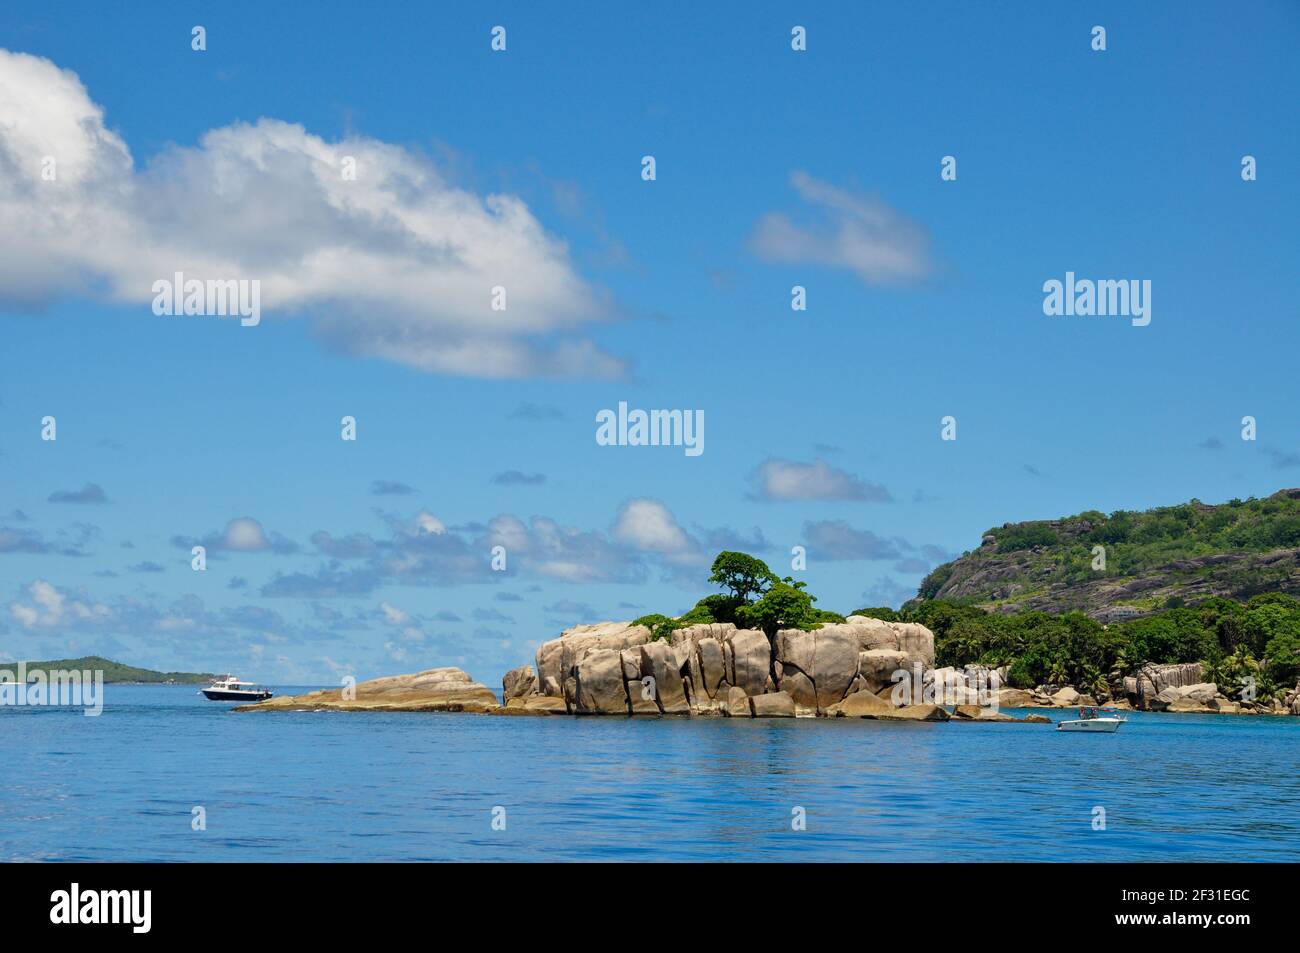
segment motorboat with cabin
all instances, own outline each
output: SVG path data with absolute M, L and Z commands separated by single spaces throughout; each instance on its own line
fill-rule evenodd
M 255 702 L 272 698 L 273 692 L 262 686 L 240 680 L 235 676 L 227 674 L 218 678 L 210 685 L 200 691 L 207 699 L 215 701 L 242 701 Z

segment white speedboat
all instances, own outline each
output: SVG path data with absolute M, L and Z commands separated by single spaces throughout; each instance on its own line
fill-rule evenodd
M 1079 718 L 1075 720 L 1062 721 L 1057 724 L 1057 731 L 1066 731 L 1100 733 L 1115 733 L 1125 721 L 1124 717 L 1118 716 L 1117 709 L 1087 706 L 1079 708 Z
M 221 701 L 260 701 L 270 698 L 273 694 L 270 690 L 254 684 L 242 681 L 231 675 L 225 675 L 215 680 L 211 685 L 200 691 L 208 700 Z

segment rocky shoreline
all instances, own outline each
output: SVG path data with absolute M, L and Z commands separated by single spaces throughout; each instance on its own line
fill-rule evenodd
M 716 623 L 684 627 L 657 641 L 648 627 L 620 621 L 574 627 L 538 647 L 534 665 L 524 665 L 505 673 L 501 697 L 457 668 L 447 667 L 365 681 L 352 687 L 270 699 L 235 711 L 313 710 L 450 711 L 508 715 L 591 715 L 721 717 L 850 717 L 897 721 L 1048 722 L 1043 715 L 1015 718 L 1000 709 L 1069 708 L 1102 702 L 1122 709 L 1223 714 L 1300 714 L 1300 690 L 1267 706 L 1227 699 L 1203 677 L 1200 664 L 1147 666 L 1118 685 L 1113 697 L 1094 698 L 1069 686 L 1043 686 L 1030 690 L 1001 687 L 1005 670 L 934 668 L 934 634 L 923 625 L 851 616 L 843 623 L 828 623 L 813 630 L 784 629 L 770 639 L 763 631 Z

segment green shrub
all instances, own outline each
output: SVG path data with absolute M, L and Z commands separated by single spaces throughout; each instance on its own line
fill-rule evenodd
M 932 570 L 923 580 L 918 590 L 918 599 L 928 600 L 935 598 L 940 590 L 948 581 L 955 569 L 955 563 L 946 563 Z
M 847 617 L 829 610 L 817 609 L 812 609 L 814 623 L 844 623 Z
M 652 641 L 667 640 L 675 629 L 680 627 L 679 621 L 658 613 L 645 615 L 634 620 L 632 624 L 645 626 L 651 630 L 652 636 Z
M 878 619 L 889 622 L 899 621 L 899 616 L 897 612 L 891 608 L 887 607 L 868 607 L 854 610 L 851 615 L 863 616 Z
M 771 638 L 782 628 L 811 629 L 816 621 L 816 613 L 812 606 L 813 598 L 803 590 L 802 585 L 783 581 L 773 584 L 757 602 L 739 608 L 736 613 L 738 622 L 748 628 L 760 629 Z
M 1022 550 L 1042 546 L 1054 546 L 1061 542 L 1060 537 L 1052 528 L 1043 523 L 1031 523 L 995 531 L 994 535 L 997 541 L 998 550 L 1002 552 Z

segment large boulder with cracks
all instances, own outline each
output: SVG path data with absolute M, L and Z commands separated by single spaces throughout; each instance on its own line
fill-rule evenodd
M 676 630 L 665 640 L 655 640 L 648 628 L 619 621 L 573 627 L 537 649 L 535 677 L 525 668 L 509 672 L 506 696 L 531 684 L 533 693 L 513 697 L 543 696 L 562 700 L 568 711 L 581 714 L 645 714 L 754 715 L 755 707 L 739 701 L 779 693 L 789 697 L 797 716 L 825 714 L 852 693 L 886 694 L 900 671 L 910 675 L 933 668 L 933 635 L 925 626 L 852 616 L 844 623 L 824 624 L 813 630 L 783 629 L 771 641 L 763 632 L 720 623 L 700 624 Z M 765 711 L 772 703 L 783 711 L 785 702 L 768 700 L 758 706 Z

